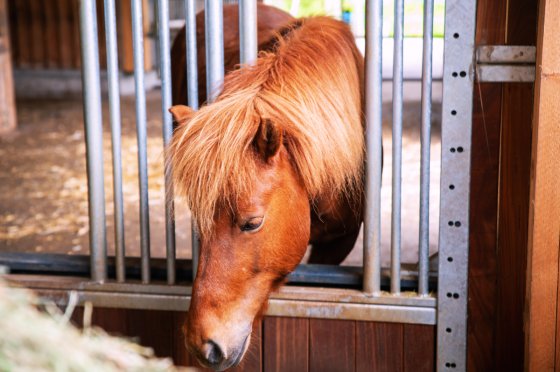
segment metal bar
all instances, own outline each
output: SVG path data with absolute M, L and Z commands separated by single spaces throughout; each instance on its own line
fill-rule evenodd
M 393 305 L 334 302 L 307 300 L 308 301 L 270 298 L 265 315 L 326 319 L 346 319 L 353 320 L 432 325 L 436 324 L 436 309 L 428 307 L 405 306 Z M 103 292 L 86 290 L 79 288 L 75 291 L 78 295 L 78 302 L 81 306 L 86 302 L 90 302 L 97 307 L 172 311 L 182 311 L 190 306 L 191 297 L 183 294 L 165 295 L 151 293 L 145 294 L 118 292 Z M 43 289 L 38 292 L 41 300 L 55 303 L 59 305 L 67 305 L 70 291 L 66 290 L 54 289 Z
M 47 289 L 55 289 L 69 291 L 82 289 L 88 291 L 118 293 L 128 293 L 142 295 L 175 295 L 190 296 L 192 292 L 192 286 L 182 285 L 151 284 L 147 285 L 136 282 L 122 283 L 109 282 L 105 283 L 83 282 L 83 278 L 78 277 L 66 276 L 15 274 L 9 274 L 2 277 L 8 282 L 13 282 L 26 287 L 40 290 Z M 290 286 L 283 286 L 269 296 L 273 299 L 284 300 L 315 301 L 337 303 L 343 302 L 347 303 L 385 305 L 393 306 L 435 308 L 437 304 L 435 296 L 413 296 L 414 292 L 403 293 L 399 297 L 383 291 L 379 296 L 372 296 L 364 293 L 360 290 L 355 289 L 337 288 Z
M 486 45 L 477 47 L 476 52 L 476 59 L 478 64 L 482 63 L 495 64 L 499 63 L 504 64 L 511 64 L 536 63 L 536 46 L 520 46 L 498 45 Z
M 242 65 L 253 63 L 257 58 L 257 0 L 239 0 L 239 19 L 240 41 L 240 61 Z
M 396 0 L 394 11 L 394 38 L 392 100 L 393 111 L 392 132 L 392 212 L 391 235 L 391 293 L 396 294 L 400 293 L 400 287 L 401 243 L 401 200 L 402 170 L 402 139 L 403 83 L 403 39 L 404 17 L 404 0 Z
M 380 214 L 381 206 L 382 147 L 382 27 L 383 7 L 382 0 L 367 0 L 366 7 L 365 93 L 366 105 L 366 147 L 367 151 L 366 174 L 366 195 L 364 215 L 364 273 L 363 286 L 364 292 L 376 295 L 380 294 L 381 270 L 380 250 L 381 234 Z
M 476 0 L 446 0 L 443 89 L 442 118 L 440 209 L 439 240 L 437 346 L 437 371 L 461 370 L 466 370 L 468 257 L 469 245 L 469 205 L 472 123 L 474 52 L 476 9 Z
M 103 154 L 103 140 L 99 61 L 97 29 L 96 4 L 93 0 L 80 0 L 80 47 L 81 51 L 84 112 L 88 185 L 89 231 L 92 280 L 101 282 L 106 279 L 106 235 Z
M 107 57 L 107 72 L 111 131 L 112 151 L 113 179 L 114 221 L 116 268 L 116 277 L 118 282 L 124 282 L 126 277 L 124 259 L 125 261 L 124 212 L 124 207 L 122 187 L 121 133 L 121 119 L 119 85 L 119 77 L 118 54 L 116 32 L 116 21 L 115 0 L 104 0 L 105 18 L 105 26 Z
M 144 62 L 142 4 L 142 0 L 131 0 L 133 43 L 134 73 L 136 100 L 135 104 L 136 108 L 136 118 L 138 153 L 139 189 L 140 201 L 139 205 L 140 219 L 140 238 L 142 265 L 142 281 L 147 284 L 150 280 L 150 242 L 149 219 L 148 181 L 147 166 L 147 138 L 146 103 L 144 77 Z
M 482 64 L 476 66 L 476 80 L 479 82 L 520 82 L 531 83 L 535 81 L 536 72 L 535 65 L 498 65 L 500 64 L 493 65 L 489 64 L 489 65 Z
M 420 215 L 419 238 L 419 266 L 418 293 L 423 296 L 428 294 L 429 288 L 428 281 L 429 259 L 429 227 L 430 169 L 431 132 L 432 68 L 433 26 L 433 0 L 424 0 L 424 7 L 423 51 L 422 72 L 421 125 L 421 157 L 420 188 Z
M 196 29 L 196 12 L 194 0 L 185 0 L 185 4 L 186 31 L 186 65 L 187 87 L 187 93 L 188 105 L 194 110 L 198 110 L 199 106 L 198 79 L 197 48 Z M 197 272 L 200 244 L 196 222 L 191 215 L 191 239 L 192 265 L 192 280 L 194 281 Z
M 159 0 L 157 3 L 158 23 L 157 21 L 160 59 L 160 69 L 162 96 L 162 120 L 163 144 L 165 149 L 170 142 L 173 132 L 173 124 L 172 117 L 169 111 L 168 111 L 172 104 L 171 91 L 171 73 L 169 23 L 169 4 L 167 0 Z M 175 261 L 176 257 L 175 242 L 174 199 L 172 176 L 172 170 L 169 165 L 165 170 L 165 220 L 166 242 L 167 272 L 167 284 L 175 284 Z
M 219 90 L 224 78 L 224 58 L 223 35 L 223 5 L 222 0 L 205 0 L 205 25 L 206 47 L 207 84 L 207 97 L 208 102 L 213 102 L 219 94 Z
M 199 106 L 198 97 L 199 94 L 198 89 L 198 67 L 197 60 L 196 15 L 195 0 L 185 0 L 186 34 L 186 62 L 187 89 L 188 105 L 194 110 L 198 110 Z

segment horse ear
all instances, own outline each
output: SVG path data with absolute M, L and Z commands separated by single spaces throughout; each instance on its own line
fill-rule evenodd
M 181 105 L 176 105 L 169 108 L 169 112 L 172 114 L 174 122 L 178 125 L 176 126 L 181 126 L 187 123 L 191 118 L 194 112 L 194 110 L 187 106 Z
M 267 161 L 278 153 L 280 146 L 282 142 L 282 132 L 271 120 L 267 118 L 262 118 L 254 142 L 257 152 L 266 161 Z

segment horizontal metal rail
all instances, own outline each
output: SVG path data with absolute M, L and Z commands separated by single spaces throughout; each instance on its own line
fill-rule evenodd
M 43 254 L 31 253 L 4 253 L 0 254 L 0 264 L 10 269 L 12 273 L 25 274 L 42 274 L 52 276 L 57 275 L 86 277 L 90 275 L 89 257 L 84 255 Z M 287 278 L 289 284 L 306 285 L 316 285 L 359 288 L 362 282 L 363 268 L 355 266 L 340 266 L 301 264 Z M 141 260 L 137 257 L 127 257 L 123 267 L 128 280 L 127 285 L 141 279 Z M 193 268 L 191 260 L 176 260 L 176 282 L 184 284 L 192 284 L 192 274 Z M 418 273 L 416 265 L 408 264 L 403 264 L 401 285 L 404 290 L 415 290 Z M 166 280 L 166 260 L 155 258 L 151 260 L 150 275 L 154 282 Z M 381 288 L 389 289 L 390 268 L 382 268 L 381 273 Z M 115 272 L 116 261 L 114 257 L 108 257 L 107 264 L 107 272 L 111 277 Z M 437 277 L 436 272 L 432 270 L 429 274 L 430 287 L 437 288 Z M 104 284 L 110 287 L 114 283 L 108 282 Z
M 359 290 L 314 288 L 296 288 L 284 287 L 277 293 L 272 294 L 266 315 L 313 318 L 361 320 L 434 325 L 436 320 L 436 302 L 434 297 L 412 298 L 403 293 L 403 298 L 384 292 L 374 297 L 366 295 Z M 101 285 L 93 283 L 84 283 L 82 278 L 65 278 L 38 276 L 3 275 L 10 282 L 21 284 L 35 290 L 43 301 L 63 306 L 67 305 L 70 292 L 76 292 L 79 306 L 90 301 L 94 306 L 114 308 L 183 311 L 190 305 L 191 288 L 182 286 L 133 284 L 121 284 L 117 283 Z

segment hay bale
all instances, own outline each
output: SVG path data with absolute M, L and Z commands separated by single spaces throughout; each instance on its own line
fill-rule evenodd
M 93 371 L 177 371 L 170 359 L 155 359 L 152 349 L 143 347 L 126 340 L 110 336 L 101 330 L 92 328 L 82 331 L 69 324 L 67 315 L 51 311 L 49 313 L 37 309 L 38 300 L 29 290 L 9 287 L 6 283 L 0 280 L 0 371 L 74 371 L 78 372 Z

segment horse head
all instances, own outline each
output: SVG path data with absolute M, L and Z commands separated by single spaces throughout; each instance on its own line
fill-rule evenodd
M 270 292 L 277 288 L 302 259 L 309 241 L 310 209 L 307 193 L 299 177 L 291 164 L 290 157 L 283 143 L 282 130 L 271 119 L 261 119 L 256 133 L 248 150 L 250 154 L 243 160 L 253 164 L 244 164 L 252 169 L 252 177 L 243 181 L 249 183 L 243 187 L 244 192 L 237 196 L 234 203 L 230 200 L 220 200 L 209 228 L 202 226 L 199 266 L 193 288 L 191 303 L 185 327 L 187 346 L 203 365 L 222 371 L 240 362 L 249 345 L 253 321 L 263 311 Z M 176 106 L 172 109 L 176 122 L 188 125 L 186 118 L 191 114 L 187 107 Z

